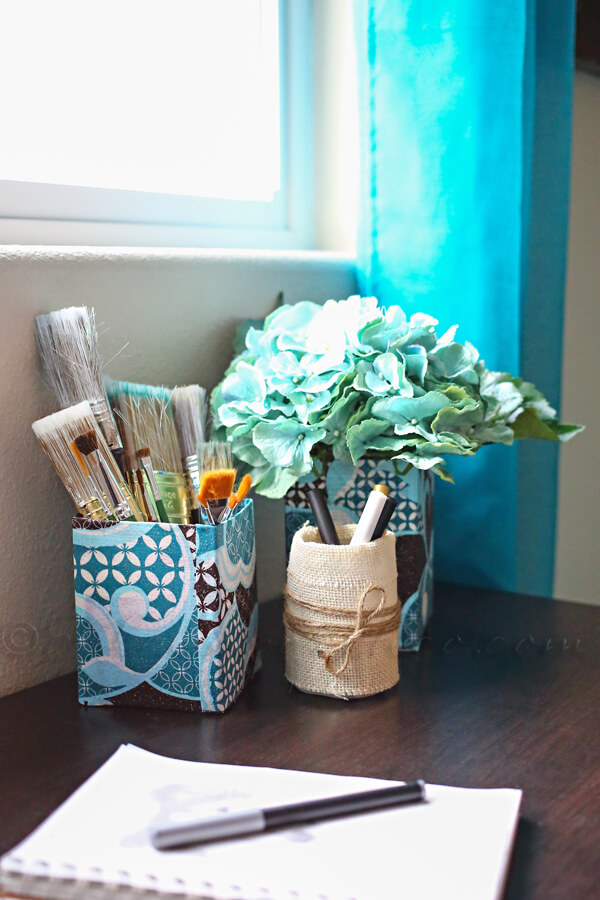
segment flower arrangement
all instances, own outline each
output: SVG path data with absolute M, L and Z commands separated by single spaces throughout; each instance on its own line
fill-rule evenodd
M 408 318 L 399 306 L 379 307 L 376 298 L 351 297 L 344 301 L 327 301 L 324 305 L 308 302 L 281 306 L 265 319 L 262 328 L 250 327 L 246 332 L 244 349 L 236 356 L 212 396 L 212 414 L 217 438 L 230 442 L 233 454 L 251 474 L 257 492 L 268 497 L 281 497 L 301 477 L 333 457 L 356 464 L 363 456 L 393 459 L 403 468 L 429 469 L 446 480 L 452 480 L 443 462 L 448 455 L 472 456 L 486 443 L 512 444 L 517 437 L 566 440 L 581 430 L 581 426 L 560 424 L 555 411 L 534 385 L 506 373 L 489 372 L 474 345 L 455 341 L 456 325 L 437 338 L 434 318 L 419 312 Z

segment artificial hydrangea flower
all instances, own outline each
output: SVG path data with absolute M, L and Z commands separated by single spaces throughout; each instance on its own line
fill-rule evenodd
M 443 460 L 450 455 L 472 456 L 485 443 L 511 444 L 515 438 L 535 437 L 564 441 L 582 429 L 578 426 L 562 425 L 546 399 L 533 385 L 505 373 L 489 372 L 473 345 L 455 341 L 456 325 L 438 339 L 435 318 L 419 313 L 408 318 L 398 305 L 382 309 L 375 298 L 352 297 L 344 301 L 327 301 L 324 305 L 308 302 L 278 308 L 265 319 L 261 329 L 255 321 L 246 330 L 243 345 L 211 397 L 215 437 L 229 441 L 241 468 L 251 473 L 258 493 L 279 498 L 319 460 L 333 458 L 356 463 L 364 456 L 396 459 L 403 466 L 429 469 L 448 479 Z

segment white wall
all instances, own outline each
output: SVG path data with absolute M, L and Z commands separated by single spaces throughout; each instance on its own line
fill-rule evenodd
M 586 431 L 561 448 L 558 529 L 556 551 L 555 595 L 562 598 L 600 604 L 600 474 L 599 470 L 600 424 L 600 91 L 600 78 L 576 72 L 574 93 L 570 223 L 563 351 L 562 418 L 566 421 L 586 424 Z
M 231 342 L 237 323 L 248 317 L 264 317 L 274 306 L 278 292 L 283 290 L 286 301 L 338 299 L 355 292 L 353 268 L 347 258 L 324 254 L 263 255 L 206 251 L 127 251 L 0 247 L 0 566 L 0 696 L 74 670 L 74 608 L 72 588 L 70 501 L 31 432 L 31 422 L 55 409 L 53 397 L 42 382 L 35 350 L 33 324 L 35 314 L 64 306 L 87 304 L 95 307 L 101 330 L 101 353 L 107 361 L 129 341 L 129 345 L 105 369 L 116 378 L 166 384 L 198 382 L 211 388 L 220 378 L 231 356 Z M 283 504 L 261 500 L 257 506 L 260 599 L 278 595 L 284 582 Z

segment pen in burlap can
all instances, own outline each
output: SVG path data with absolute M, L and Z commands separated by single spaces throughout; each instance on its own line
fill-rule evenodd
M 397 634 L 400 617 L 400 604 L 397 593 L 397 577 L 394 534 L 387 532 L 378 540 L 354 546 L 348 546 L 356 524 L 338 526 L 339 545 L 323 545 L 317 528 L 306 525 L 295 534 L 290 551 L 284 609 L 286 660 L 286 679 L 305 692 L 345 698 L 367 697 L 393 687 L 399 681 Z

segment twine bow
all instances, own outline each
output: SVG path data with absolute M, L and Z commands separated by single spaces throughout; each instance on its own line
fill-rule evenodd
M 319 643 L 329 643 L 336 641 L 329 650 L 319 649 L 319 656 L 324 659 L 326 670 L 336 677 L 342 674 L 348 665 L 352 651 L 358 641 L 364 636 L 382 635 L 397 629 L 400 621 L 400 603 L 398 599 L 387 616 L 374 621 L 384 608 L 386 597 L 385 589 L 378 585 L 371 584 L 364 591 L 358 604 L 354 623 L 346 626 L 341 623 L 326 623 L 307 620 L 291 612 L 287 602 L 284 608 L 284 625 L 300 636 Z M 298 598 L 286 589 L 286 601 L 290 600 L 299 607 L 322 614 L 344 615 L 344 611 L 338 607 L 315 604 Z M 380 591 L 381 599 L 376 608 L 366 614 L 364 608 L 367 597 L 373 591 Z M 333 668 L 332 658 L 336 653 L 346 650 L 342 664 L 338 669 Z

